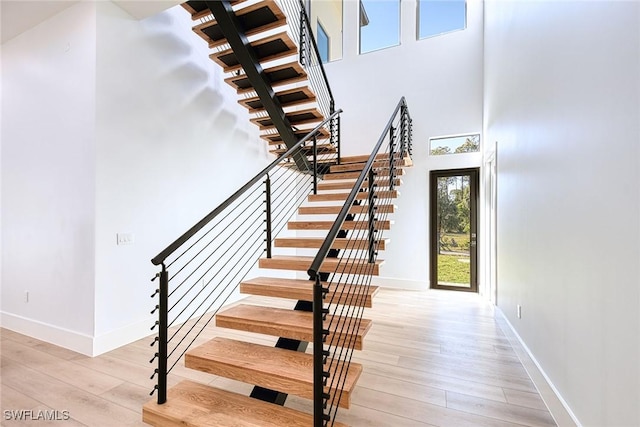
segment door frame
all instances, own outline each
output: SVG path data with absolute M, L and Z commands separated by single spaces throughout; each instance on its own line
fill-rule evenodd
M 479 193 L 479 187 L 480 167 L 467 168 L 440 170 L 431 170 L 429 176 L 429 213 L 430 217 L 429 236 L 429 244 L 430 252 L 429 256 L 430 278 L 430 289 L 436 289 L 453 290 L 467 292 L 473 292 L 478 293 L 478 246 L 479 239 L 478 230 L 479 214 L 478 216 Z M 463 287 L 438 285 L 437 270 L 438 256 L 437 243 L 437 178 L 444 177 L 457 176 L 460 175 L 470 175 L 470 231 L 472 239 L 470 246 L 470 279 L 471 283 L 469 288 Z M 475 243 L 473 239 L 475 233 Z

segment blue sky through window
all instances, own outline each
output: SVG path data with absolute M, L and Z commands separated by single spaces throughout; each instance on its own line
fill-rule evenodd
M 400 0 L 361 0 L 361 4 L 368 19 L 368 24 L 363 26 L 363 21 L 360 22 L 360 53 L 365 53 L 399 44 L 400 30 Z
M 420 39 L 452 31 L 466 28 L 466 4 L 465 0 L 419 0 L 418 10 L 419 14 L 418 29 L 419 32 L 418 37 Z

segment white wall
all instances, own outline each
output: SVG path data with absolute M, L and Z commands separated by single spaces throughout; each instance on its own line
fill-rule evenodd
M 5 327 L 88 354 L 98 354 L 148 334 L 153 320 L 149 313 L 155 302 L 149 298 L 154 287 L 149 280 L 158 269 L 149 260 L 269 162 L 265 143 L 258 138 L 257 128 L 249 122 L 246 110 L 238 105 L 235 91 L 223 82 L 222 72 L 208 57 L 207 44 L 192 33 L 190 16 L 179 7 L 139 22 L 111 2 L 83 2 L 70 8 L 2 45 L 2 86 L 2 322 Z M 133 245 L 116 245 L 116 233 L 134 233 Z M 30 292 L 30 303 L 23 302 L 26 289 Z
M 443 156 L 439 159 L 428 159 L 428 138 L 436 136 L 478 132 L 482 129 L 482 94 L 483 4 L 477 0 L 468 0 L 468 26 L 466 30 L 422 40 L 416 40 L 416 19 L 417 1 L 403 0 L 401 4 L 401 45 L 358 56 L 358 1 L 344 1 L 344 44 L 343 59 L 325 65 L 338 108 L 345 109 L 341 123 L 343 155 L 369 154 L 402 95 L 406 97 L 414 123 L 414 167 L 402 178 L 404 183 L 400 188 L 401 196 L 396 202 L 400 209 L 394 216 L 396 223 L 388 235 L 391 239 L 391 247 L 380 256 L 387 261 L 381 271 L 386 283 L 411 288 L 426 288 L 428 284 L 428 176 L 430 170 L 463 167 L 480 166 L 481 156 Z
M 2 269 L 2 326 L 41 338 L 57 340 L 61 345 L 73 345 L 84 351 L 90 351 L 93 332 L 95 217 L 94 204 L 95 188 L 95 7 L 92 3 L 82 3 L 66 10 L 2 45 Z M 24 301 L 28 290 L 29 302 Z
M 220 203 L 267 163 L 266 146 L 258 137 L 257 128 L 249 122 L 247 111 L 238 104 L 236 92 L 224 82 L 221 69 L 208 58 L 209 51 L 205 42 L 192 33 L 190 16 L 179 6 L 139 22 L 110 2 L 99 2 L 97 23 L 97 114 L 96 283 L 96 354 L 148 333 L 152 320 L 149 312 L 155 303 L 149 297 L 155 287 L 149 280 L 159 270 L 149 260 Z M 116 245 L 116 233 L 131 232 L 135 237 L 134 245 Z
M 498 188 L 498 304 L 579 422 L 591 426 L 640 426 L 640 368 L 640 302 L 639 265 L 640 235 L 639 154 L 640 126 L 640 4 L 636 2 L 488 2 L 485 6 L 485 113 L 486 139 L 497 142 Z M 522 319 L 516 318 L 516 304 L 522 304 Z

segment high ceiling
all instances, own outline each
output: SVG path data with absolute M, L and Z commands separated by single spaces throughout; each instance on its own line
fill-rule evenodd
M 0 0 L 0 38 L 3 43 L 15 37 L 25 31 L 35 26 L 80 1 L 77 0 L 60 0 L 46 1 L 14 0 Z M 142 19 L 160 12 L 175 5 L 182 3 L 180 0 L 121 0 L 113 2 L 134 17 L 138 19 Z

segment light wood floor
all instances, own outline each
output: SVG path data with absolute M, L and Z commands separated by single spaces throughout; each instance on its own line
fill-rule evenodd
M 338 420 L 355 426 L 543 426 L 556 425 L 494 317 L 493 308 L 476 295 L 444 291 L 416 291 L 380 290 L 374 301 L 374 308 L 366 310 L 366 316 L 374 320 L 373 325 L 364 342 L 364 350 L 356 353 L 356 360 L 365 366 L 352 400 L 353 408 L 339 412 Z M 149 379 L 152 369 L 148 362 L 153 352 L 147 338 L 97 357 L 92 358 L 3 329 L 0 336 L 1 374 L 1 425 L 64 426 L 124 426 L 141 425 L 141 407 L 148 399 L 153 382 Z M 186 369 L 178 364 L 169 378 L 170 385 L 187 378 L 238 391 L 249 391 L 250 386 Z M 66 421 L 7 421 L 4 411 L 20 409 L 69 411 L 71 419 Z M 290 396 L 287 406 L 310 410 L 310 402 Z M 213 328 L 205 334 L 235 337 L 252 335 Z M 273 343 L 274 338 L 253 335 L 254 342 Z M 267 298 L 250 297 L 242 303 L 263 303 Z M 278 301 L 279 306 L 287 306 L 288 302 Z

